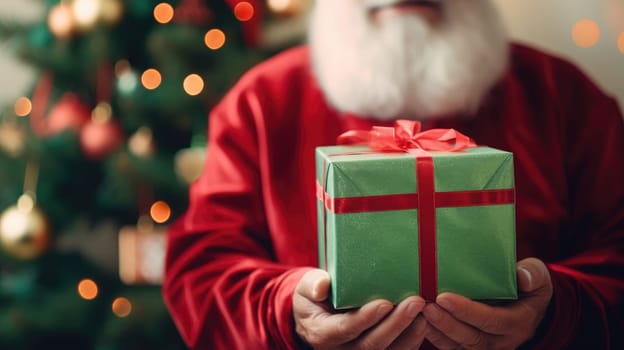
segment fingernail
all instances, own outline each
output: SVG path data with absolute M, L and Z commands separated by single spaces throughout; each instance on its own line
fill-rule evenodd
M 316 300 L 320 299 L 319 298 L 320 293 L 319 290 L 319 283 L 315 283 L 312 289 L 312 297 Z
M 381 318 L 382 317 L 386 315 L 393 307 L 392 305 L 388 304 L 382 304 L 384 305 L 380 305 L 377 309 L 377 317 Z
M 449 301 L 447 299 L 441 298 L 441 299 L 436 301 L 437 304 L 446 310 L 450 312 L 454 311 L 453 310 L 453 304 Z
M 531 274 L 529 270 L 523 267 L 520 267 L 519 270 L 522 271 L 526 278 L 527 278 L 529 286 L 530 285 L 532 285 L 532 278 Z
M 424 314 L 426 318 L 430 321 L 436 322 L 437 321 L 441 318 L 441 314 L 439 310 L 434 306 L 432 305 L 428 305 L 424 310 Z
M 417 316 L 420 310 L 418 308 L 415 302 L 411 302 L 407 305 L 406 312 L 407 316 L 411 318 L 413 318 Z

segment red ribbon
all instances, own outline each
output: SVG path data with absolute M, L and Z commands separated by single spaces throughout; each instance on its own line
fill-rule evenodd
M 344 198 L 333 199 L 328 196 L 325 190 L 325 184 L 317 184 L 317 196 L 323 203 L 326 208 L 336 213 L 389 210 L 396 210 L 418 208 L 420 294 L 426 301 L 434 301 L 437 295 L 436 207 L 444 206 L 488 205 L 513 203 L 514 197 L 513 189 L 435 193 L 433 158 L 428 151 L 437 151 L 458 152 L 476 146 L 475 142 L 467 136 L 453 129 L 433 129 L 421 132 L 421 122 L 408 120 L 398 120 L 393 127 L 374 126 L 370 131 L 358 130 L 350 130 L 340 135 L 337 140 L 337 144 L 360 145 L 368 145 L 373 152 L 405 152 L 415 155 L 416 163 L 416 173 L 418 188 L 416 194 L 405 194 Z
M 421 123 L 418 121 L 406 120 L 398 120 L 393 127 L 389 127 L 373 126 L 371 130 L 350 130 L 337 137 L 337 144 L 358 145 L 368 145 L 373 151 L 382 152 L 395 152 L 422 153 L 422 151 L 442 151 L 457 152 L 477 146 L 473 140 L 467 136 L 453 129 L 432 129 L 421 132 Z

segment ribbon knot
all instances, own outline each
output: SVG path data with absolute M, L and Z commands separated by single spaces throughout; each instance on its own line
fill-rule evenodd
M 393 127 L 373 126 L 371 130 L 349 130 L 338 136 L 337 140 L 337 144 L 344 145 L 368 145 L 373 151 L 386 152 L 397 152 L 418 153 L 422 151 L 439 151 L 458 152 L 470 148 L 477 147 L 476 143 L 469 137 L 461 133 L 454 129 L 432 129 L 421 132 L 422 126 L 419 121 L 407 120 L 397 120 Z

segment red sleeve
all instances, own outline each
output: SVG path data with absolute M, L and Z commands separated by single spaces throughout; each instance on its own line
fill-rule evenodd
M 255 120 L 258 116 L 258 102 L 254 94 L 234 89 L 214 110 L 210 117 L 207 163 L 202 176 L 190 189 L 190 206 L 185 216 L 179 219 L 169 232 L 166 262 L 166 274 L 163 290 L 165 301 L 184 340 L 192 349 L 278 349 L 297 347 L 292 324 L 292 296 L 295 285 L 307 269 L 286 266 L 275 261 L 265 216 L 259 170 L 258 139 Z
M 615 101 L 606 96 L 583 75 L 566 64 L 559 73 L 566 78 L 567 86 L 558 85 L 558 100 L 554 100 L 562 115 L 566 142 L 564 146 L 567 157 L 567 183 L 569 190 L 569 226 L 560 247 L 552 247 L 560 250 L 562 259 L 548 264 L 554 287 L 554 295 L 537 349 L 624 349 L 624 343 L 624 125 L 621 113 Z

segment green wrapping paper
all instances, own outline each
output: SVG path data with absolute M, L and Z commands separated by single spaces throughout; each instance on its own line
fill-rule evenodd
M 433 286 L 421 286 L 420 272 L 423 252 L 419 252 L 419 207 L 412 205 L 414 195 L 418 195 L 418 177 L 416 169 L 416 156 L 408 153 L 372 153 L 367 146 L 329 146 L 317 148 L 316 155 L 319 261 L 321 267 L 329 272 L 331 279 L 331 302 L 336 309 L 355 308 L 380 297 L 396 303 L 411 295 L 421 295 L 422 290 Z M 422 267 L 435 273 L 435 293 L 451 292 L 480 300 L 517 299 L 516 272 L 514 183 L 513 158 L 511 153 L 485 147 L 478 147 L 459 152 L 430 152 L 434 166 L 433 181 L 436 198 L 432 207 L 435 212 L 435 251 L 433 263 Z M 476 193 L 491 192 L 504 192 L 512 197 L 512 201 L 472 204 L 461 203 L 461 198 L 466 196 L 466 192 Z M 439 198 L 460 198 L 460 206 Z

